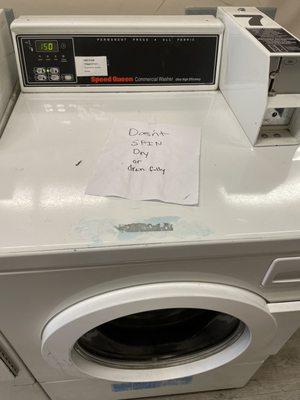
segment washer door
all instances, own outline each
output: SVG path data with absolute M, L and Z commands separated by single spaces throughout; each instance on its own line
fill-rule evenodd
M 276 331 L 276 324 L 268 309 L 264 300 L 258 296 L 242 289 L 216 284 L 186 282 L 173 282 L 136 286 L 110 292 L 84 300 L 63 311 L 52 319 L 45 327 L 42 337 L 42 355 L 50 364 L 73 373 L 75 368 L 90 376 L 115 381 L 143 381 L 179 378 L 207 371 L 224 365 L 236 358 L 250 348 L 252 352 L 263 347 L 272 340 Z

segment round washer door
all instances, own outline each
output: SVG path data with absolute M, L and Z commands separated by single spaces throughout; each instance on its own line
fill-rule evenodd
M 262 298 L 246 290 L 219 284 L 188 282 L 174 282 L 142 285 L 130 287 L 106 293 L 81 301 L 66 309 L 51 319 L 45 327 L 42 336 L 42 353 L 45 360 L 55 367 L 62 368 L 71 374 L 78 370 L 89 376 L 114 381 L 133 381 L 137 382 L 173 379 L 206 372 L 226 364 L 246 352 L 252 354 L 258 352 L 271 342 L 276 332 L 276 323 Z

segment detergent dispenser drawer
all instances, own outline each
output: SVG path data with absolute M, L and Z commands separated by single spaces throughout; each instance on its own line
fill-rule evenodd
M 279 258 L 274 260 L 268 270 L 263 280 L 262 285 L 265 287 L 277 287 L 275 286 L 281 287 L 282 285 L 295 286 L 300 286 L 300 257 L 291 257 L 287 258 Z

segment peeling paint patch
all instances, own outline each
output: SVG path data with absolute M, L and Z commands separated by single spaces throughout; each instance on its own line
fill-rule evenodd
M 75 231 L 82 239 L 86 240 L 92 244 L 90 245 L 97 246 L 102 245 L 103 224 L 102 221 L 90 219 L 82 219 L 79 224 L 75 227 Z
M 115 231 L 118 232 L 118 239 L 121 241 L 133 241 L 138 239 L 140 240 L 144 240 L 145 242 L 149 242 L 149 240 L 163 240 L 168 234 L 176 232 L 176 224 L 180 217 L 174 216 L 160 216 L 158 217 L 153 217 L 146 219 L 141 222 L 121 223 L 114 225 Z
M 190 217 L 189 219 L 165 215 L 154 217 L 137 219 L 133 218 L 128 220 L 123 217 L 109 218 L 83 218 L 79 220 L 77 224 L 72 228 L 79 240 L 86 242 L 89 247 L 102 246 L 106 244 L 115 245 L 127 243 L 134 244 L 164 243 L 178 241 L 183 242 L 193 240 L 200 240 L 208 238 L 215 234 L 214 230 L 203 221 Z
M 188 238 L 194 238 L 199 239 L 208 237 L 213 235 L 215 233 L 214 232 L 211 228 L 201 221 L 194 220 L 194 221 L 182 219 L 181 218 L 178 222 L 177 227 L 177 233 L 178 233 L 177 237 Z
M 149 223 L 141 223 L 121 224 L 115 227 L 116 229 L 121 232 L 150 232 L 173 231 L 173 224 L 166 222 L 163 222 L 155 224 Z

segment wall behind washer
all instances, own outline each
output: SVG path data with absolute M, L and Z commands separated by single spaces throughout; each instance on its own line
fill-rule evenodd
M 292 32 L 300 37 L 300 0 L 208 0 L 0 0 L 0 8 L 13 8 L 16 16 L 23 14 L 183 14 L 186 7 L 215 6 L 221 5 L 234 6 L 274 6 L 278 8 L 276 20 L 282 25 Z

